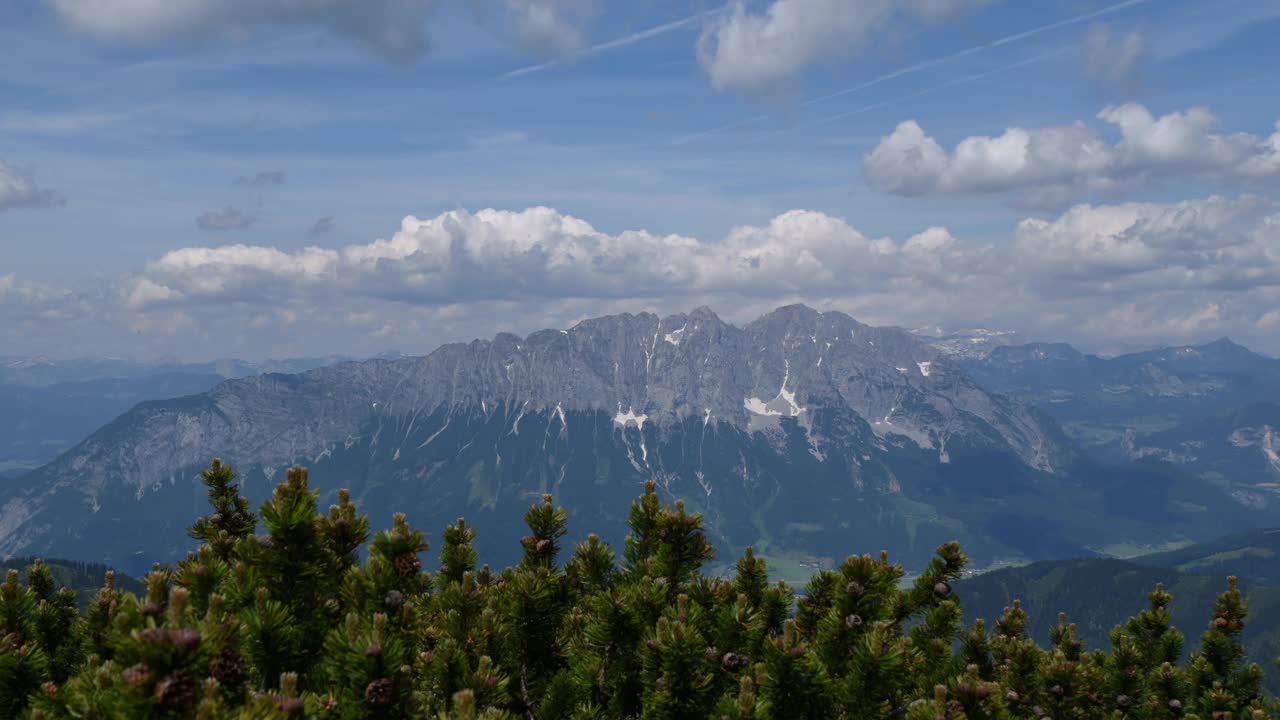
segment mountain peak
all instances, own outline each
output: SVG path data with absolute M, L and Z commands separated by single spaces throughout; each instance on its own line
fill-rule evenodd
M 1235 342 L 1225 335 L 1217 339 L 1198 346 L 1200 350 L 1211 350 L 1221 352 L 1244 353 L 1252 355 L 1257 354 L 1248 348 Z
M 414 507 L 431 522 L 469 507 L 479 513 L 502 503 L 523 502 L 529 492 L 553 490 L 568 502 L 587 503 L 646 479 L 705 505 L 725 536 L 753 532 L 748 517 L 758 505 L 791 502 L 775 496 L 836 498 L 839 514 L 823 503 L 813 520 L 845 538 L 845 519 L 884 494 L 911 493 L 909 477 L 941 467 L 964 467 L 977 452 L 1007 455 L 1024 474 L 1055 473 L 1068 451 L 1057 439 L 1058 431 L 1024 408 L 988 393 L 918 338 L 900 329 L 864 327 L 845 315 L 796 304 L 779 308 L 743 327 L 723 323 L 708 307 L 660 318 L 652 313 L 620 314 L 584 320 L 571 327 L 443 346 L 425 357 L 348 363 L 295 375 L 272 375 L 224 382 L 211 392 L 138 406 L 11 488 L 0 511 L 0 552 L 70 548 L 84 532 L 115 532 L 112 518 L 145 514 L 190 499 L 188 482 L 210 457 L 222 457 L 241 468 L 248 492 L 267 492 L 283 468 L 302 463 L 317 472 L 369 476 L 367 498 L 380 512 L 406 497 L 432 497 L 432 503 Z M 160 530 L 137 522 L 136 539 Z M 113 551 L 124 552 L 130 540 L 121 538 Z

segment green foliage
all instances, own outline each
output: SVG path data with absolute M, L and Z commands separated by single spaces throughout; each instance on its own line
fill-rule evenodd
M 254 531 L 257 520 L 255 515 L 250 511 L 248 499 L 238 494 L 238 484 L 234 483 L 235 474 L 233 469 L 215 457 L 209 468 L 201 472 L 201 481 L 208 489 L 208 498 L 213 511 L 209 514 L 198 518 L 188 530 L 189 536 L 208 545 L 218 558 L 225 559 L 229 557 L 236 541 L 248 536 Z
M 568 516 L 547 494 L 529 507 L 521 562 L 498 573 L 476 566 L 475 531 L 461 519 L 444 530 L 438 573 L 423 573 L 420 556 L 429 549 L 424 534 L 396 513 L 390 529 L 373 534 L 345 491 L 325 515 L 303 469 L 294 467 L 258 512 L 266 532 L 256 537 L 226 467 L 216 461 L 204 476 L 214 510 L 190 529 L 205 544 L 172 567 L 153 567 L 139 593 L 120 592 L 110 571 L 101 590 L 78 612 L 74 592 L 59 590 L 49 566 L 38 561 L 0 583 L 0 718 L 186 718 L 370 720 L 419 717 L 452 720 L 972 720 L 1235 719 L 1271 717 L 1276 707 L 1260 692 L 1261 670 L 1245 661 L 1241 635 L 1249 607 L 1233 580 L 1219 598 L 1197 650 L 1183 662 L 1184 637 L 1171 624 L 1172 595 L 1159 585 L 1148 597 L 1149 607 L 1110 633 L 1108 651 L 1088 649 L 1077 627 L 1061 614 L 1042 647 L 1031 638 L 1027 612 L 1015 601 L 989 625 L 980 619 L 965 629 L 954 584 L 968 561 L 956 543 L 943 544 L 923 572 L 903 589 L 904 570 L 884 554 L 851 556 L 835 570 L 817 572 L 799 597 L 785 584 L 770 584 L 766 562 L 747 548 L 730 578 L 707 575 L 702 568 L 714 557 L 699 515 L 661 501 L 652 482 L 631 508 L 631 530 L 620 560 L 610 546 L 591 535 L 561 559 Z

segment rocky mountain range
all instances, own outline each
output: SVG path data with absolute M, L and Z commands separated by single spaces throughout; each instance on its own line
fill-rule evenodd
M 239 468 L 249 495 L 262 498 L 290 464 L 305 464 L 328 498 L 345 486 L 379 524 L 399 509 L 432 534 L 460 514 L 481 531 L 478 546 L 498 557 L 522 532 L 510 521 L 529 499 L 550 491 L 576 516 L 621 533 L 626 505 L 646 479 L 705 515 L 713 538 L 727 551 L 754 544 L 781 572 L 830 562 L 847 554 L 886 548 L 905 561 L 923 561 L 940 542 L 959 538 L 976 559 L 1059 557 L 1113 542 L 1155 542 L 1172 535 L 1205 538 L 1227 517 L 1249 525 L 1275 522 L 1271 505 L 1244 507 L 1221 487 L 1140 469 L 1106 468 L 1083 457 L 1053 419 L 1032 405 L 984 389 L 961 363 L 909 331 L 866 326 L 845 315 L 790 305 L 739 328 L 704 308 L 663 318 L 647 313 L 585 320 L 571 328 L 447 345 L 424 357 L 338 363 L 297 374 L 267 374 L 223 382 L 204 394 L 139 404 L 52 462 L 8 484 L 0 500 L 0 554 L 43 554 L 112 562 L 149 561 L 187 549 L 182 528 L 203 506 L 195 473 L 217 455 Z
M 0 356 L 0 473 L 17 475 L 48 462 L 108 422 L 143 401 L 176 397 L 204 392 L 226 379 L 242 378 L 269 372 L 295 373 L 352 359 L 338 356 L 257 361 L 226 359 L 195 363 L 165 362 L 146 363 L 122 358 L 85 358 L 59 361 L 38 357 Z
M 1107 358 L 1082 353 L 1067 344 L 1038 343 L 996 348 L 984 356 L 959 358 L 961 365 L 985 387 L 1033 405 L 1059 421 L 1080 449 L 1105 462 L 1157 462 L 1228 489 L 1242 504 L 1272 503 L 1280 476 L 1280 359 L 1264 356 L 1223 338 L 1207 344 L 1164 348 Z

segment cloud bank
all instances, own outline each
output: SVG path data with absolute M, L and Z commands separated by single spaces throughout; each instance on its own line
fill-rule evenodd
M 938 226 L 901 239 L 870 237 L 843 219 L 810 210 L 787 211 L 764 224 L 739 226 L 717 240 L 630 230 L 611 234 L 555 209 L 453 211 L 430 218 L 406 217 L 394 235 L 363 244 L 293 250 L 242 244 L 184 248 L 164 254 L 138 270 L 91 291 L 60 290 L 25 284 L 11 274 L 0 279 L 0 325 L 23 347 L 62 347 L 73 333 L 85 341 L 169 351 L 177 344 L 193 353 L 272 348 L 275 353 L 332 351 L 336 348 L 424 352 L 444 341 L 568 324 L 597 314 L 650 309 L 666 313 L 708 304 L 733 320 L 745 320 L 780 304 L 799 301 L 846 312 L 873 324 L 965 326 L 987 325 L 1096 348 L 1135 343 L 1187 342 L 1227 335 L 1273 353 L 1280 351 L 1274 331 L 1280 320 L 1280 209 L 1268 200 L 1247 195 L 1233 198 L 1215 196 L 1175 203 L 1080 204 L 1054 216 L 1026 218 L 1001 237 L 961 238 Z
M 1010 127 L 998 136 L 970 136 L 948 151 L 913 119 L 902 122 L 864 157 L 863 171 L 870 186 L 903 196 L 955 194 L 1011 194 L 1028 205 L 1059 206 L 1085 193 L 1110 193 L 1137 187 L 1157 179 L 1180 177 L 1247 182 L 1280 178 L 1280 120 L 1268 138 L 1242 132 L 1216 133 L 1217 119 L 1207 108 L 1195 107 L 1157 117 L 1139 103 L 1105 107 L 1096 117 L 1118 132 L 1118 140 L 1110 142 L 1099 129 L 1080 122 L 1065 126 L 1032 128 Z

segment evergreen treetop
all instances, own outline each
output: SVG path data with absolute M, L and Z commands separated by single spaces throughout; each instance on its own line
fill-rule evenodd
M 1170 625 L 1171 594 L 1157 586 L 1147 608 L 1111 631 L 1109 649 L 1087 648 L 1064 615 L 1040 645 L 1027 634 L 1027 614 L 1016 601 L 1000 617 L 963 627 L 954 583 L 968 562 L 957 544 L 947 542 L 910 586 L 900 588 L 905 571 L 885 554 L 849 556 L 837 569 L 817 572 L 802 591 L 769 580 L 765 559 L 746 548 L 729 579 L 703 570 L 714 554 L 698 514 L 662 500 L 651 482 L 630 509 L 630 534 L 620 556 L 593 535 L 562 555 L 569 514 L 547 494 L 529 507 L 519 565 L 496 572 L 477 564 L 474 530 L 462 518 L 444 530 L 437 571 L 423 571 L 421 557 L 430 544 L 402 513 L 391 517 L 391 528 L 375 533 L 344 490 L 325 514 L 303 468 L 292 468 L 255 515 L 238 493 L 232 469 L 216 460 L 203 475 L 212 511 L 190 527 L 201 546 L 177 564 L 147 573 L 143 596 L 119 592 L 109 571 L 102 589 L 82 613 L 39 560 L 0 583 L 0 718 L 233 718 L 565 720 L 1094 720 L 1230 720 L 1277 717 L 1276 702 L 1260 693 L 1260 669 L 1246 660 L 1239 639 L 1249 610 L 1233 579 L 1216 604 L 1197 651 L 1183 660 L 1183 635 Z

